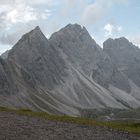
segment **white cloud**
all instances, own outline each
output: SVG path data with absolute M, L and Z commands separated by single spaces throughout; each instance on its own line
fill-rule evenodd
M 43 8 L 41 8 L 36 4 L 47 4 L 44 6 L 50 5 L 53 0 L 45 0 L 37 1 L 37 0 L 30 2 L 32 1 L 22 0 L 6 0 L 4 1 L 0 0 L 0 31 L 1 29 L 0 36 L 0 43 L 4 45 L 0 45 L 0 50 L 5 50 L 3 49 L 5 45 L 10 45 L 10 46 L 16 43 L 21 36 L 26 32 L 30 30 L 36 26 L 40 24 L 45 20 L 46 21 L 49 17 L 51 14 L 51 9 L 50 11 L 47 7 Z
M 25 4 L 35 5 L 39 5 L 46 4 L 47 2 L 47 6 L 49 4 L 50 6 L 53 2 L 54 3 L 55 0 L 31 0 L 33 1 L 29 0 L 0 0 L 0 5 L 11 5 L 16 3 L 17 4 L 22 3 L 20 4 L 24 4 L 27 3 Z
M 111 5 L 111 3 L 109 3 L 103 0 L 98 0 L 97 2 L 97 0 L 92 4 L 88 5 L 85 9 L 82 16 L 82 20 L 81 18 L 83 24 L 86 25 L 92 25 L 100 19 L 106 12 L 110 7 Z
M 140 34 L 134 34 L 132 35 L 133 34 L 127 36 L 127 38 L 137 46 L 139 46 L 140 48 Z
M 112 35 L 113 29 L 114 31 L 114 26 L 110 24 L 106 24 L 104 27 L 105 32 L 105 36 L 109 36 Z
M 110 23 L 109 23 L 104 26 L 105 34 L 106 37 L 112 36 L 112 35 L 122 31 L 122 26 L 114 25 Z
M 28 0 L 0 0 L 0 31 L 1 29 L 0 36 L 0 43 L 13 45 L 22 35 L 36 26 L 39 25 L 43 31 L 46 35 L 50 35 L 52 32 L 56 31 L 62 27 L 63 26 L 69 23 L 78 23 L 84 25 L 88 28 L 93 25 L 98 21 L 104 18 L 105 14 L 109 12 L 113 5 L 120 3 L 125 4 L 126 0 L 95 0 L 90 2 L 90 4 L 88 0 L 58 0 L 60 1 L 52 0 L 32 0 L 34 1 Z M 123 27 L 119 26 L 114 28 L 118 28 L 117 31 L 121 31 Z M 0 49 L 1 50 L 2 45 L 1 44 Z
M 54 1 L 55 0 L 32 0 L 34 1 L 26 0 L 20 0 L 22 1 L 26 2 L 28 4 L 33 5 L 37 5 L 46 4 L 47 2 L 47 5 L 51 5 Z M 18 0 L 16 0 L 18 1 L 20 1 Z
M 43 11 L 39 6 L 37 7 L 38 6 L 33 6 L 35 4 L 42 4 L 46 3 L 46 5 L 51 3 L 54 0 L 43 0 L 39 1 L 35 0 L 33 1 L 21 0 L 6 0 L 6 2 L 3 2 L 0 0 L 0 19 L 4 20 L 2 21 L 8 24 L 14 24 L 19 22 L 23 23 L 27 23 L 31 21 L 43 19 L 47 19 L 51 14 L 51 12 L 50 10 L 46 8 L 45 10 L 43 7 Z M 10 2 L 13 1 L 12 5 Z M 9 5 L 8 3 L 9 2 Z M 32 2 L 32 5 L 31 4 Z
M 37 20 L 37 14 L 32 7 L 27 6 L 23 5 L 19 5 L 17 6 L 7 13 L 6 17 L 5 17 L 8 23 L 16 23 L 18 22 L 27 23 L 34 20 Z
M 31 21 L 43 19 L 47 19 L 51 14 L 51 11 L 46 9 L 44 10 L 40 10 L 35 7 L 35 8 L 30 6 L 23 2 L 24 3 L 15 3 L 15 6 L 12 6 L 8 9 L 10 10 L 5 12 L 6 14 L 5 21 L 6 19 L 8 23 L 15 23 L 19 22 L 23 23 L 27 23 Z
M 95 0 L 95 2 L 86 6 L 86 8 L 84 10 L 81 20 L 82 24 L 88 26 L 93 26 L 93 24 L 94 24 L 102 18 L 103 18 L 104 15 L 109 12 L 113 5 L 120 4 L 127 4 L 128 0 Z

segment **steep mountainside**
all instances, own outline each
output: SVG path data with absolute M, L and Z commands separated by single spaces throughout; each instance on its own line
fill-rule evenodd
M 117 66 L 119 70 L 126 74 L 136 85 L 140 86 L 140 50 L 139 48 L 135 46 L 125 38 L 119 38 L 119 39 L 112 40 L 114 39 L 109 39 L 105 42 L 104 43 L 104 50 L 111 58 L 114 63 L 116 63 Z
M 129 94 L 133 95 L 134 96 L 138 99 L 140 100 L 140 81 L 140 49 L 127 40 L 126 38 L 122 37 L 123 38 L 113 39 L 108 39 L 108 40 L 104 42 L 104 46 L 103 50 L 108 54 L 113 62 L 114 63 L 115 63 L 117 67 L 129 80 L 130 87 Z
M 102 51 L 102 50 L 91 37 L 86 29 L 77 24 L 73 25 L 70 24 L 58 32 L 53 34 L 50 39 L 50 43 L 58 48 L 60 48 L 64 55 L 67 56 L 68 61 L 69 61 L 78 69 L 83 71 L 85 75 L 92 79 L 92 78 L 98 83 L 106 88 L 108 87 L 109 83 L 119 88 L 125 89 L 123 85 L 122 87 L 122 82 L 128 89 L 125 90 L 129 90 L 129 84 L 127 79 L 116 67 L 112 61 L 107 54 Z
M 94 109 L 109 108 L 124 109 L 140 107 L 140 94 L 132 92 L 132 88 L 136 87 L 139 88 L 139 86 L 134 79 L 130 75 L 132 74 L 122 71 L 118 64 L 122 54 L 116 63 L 114 54 L 108 52 L 104 49 L 110 47 L 110 43 L 103 43 L 107 46 L 102 50 L 91 37 L 85 27 L 82 27 L 77 24 L 70 24 L 65 27 L 51 36 L 49 40 L 44 36 L 39 27 L 36 28 L 23 36 L 9 52 L 8 57 L 6 60 L 0 59 L 0 77 L 5 82 L 0 82 L 0 105 L 21 108 L 29 108 L 34 110 L 45 111 L 55 114 L 65 114 L 75 116 L 80 116 L 80 109 Z M 135 75 L 137 75 L 136 70 L 134 70 Z M 138 58 L 140 57 L 137 53 Z

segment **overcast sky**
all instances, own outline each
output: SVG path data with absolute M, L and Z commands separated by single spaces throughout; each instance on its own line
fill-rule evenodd
M 42 30 L 44 34 L 48 37 L 54 32 L 58 30 L 66 25 L 70 23 L 77 23 L 85 26 L 91 35 L 97 42 L 97 43 L 101 45 L 103 41 L 110 37 L 113 38 L 124 36 L 130 40 L 135 44 L 140 45 L 140 15 L 139 17 L 140 9 L 140 0 L 31 0 L 0 0 L 0 54 L 6 50 L 11 48 L 18 40 L 25 33 L 29 31 L 38 25 Z

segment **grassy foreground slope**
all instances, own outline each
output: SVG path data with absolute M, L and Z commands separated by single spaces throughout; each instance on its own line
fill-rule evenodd
M 56 121 L 60 121 L 65 122 L 73 123 L 85 125 L 95 126 L 95 125 L 103 127 L 112 128 L 110 129 L 115 129 L 128 132 L 139 135 L 140 137 L 140 122 L 126 121 L 107 121 L 109 122 L 102 121 L 98 121 L 91 119 L 75 117 L 65 116 L 61 116 L 51 115 L 45 112 L 34 112 L 30 110 L 26 109 L 20 109 L 18 110 L 12 109 L 1 107 L 0 108 L 0 112 L 12 112 L 16 113 L 20 115 L 25 115 L 33 117 L 38 117 L 44 119 Z

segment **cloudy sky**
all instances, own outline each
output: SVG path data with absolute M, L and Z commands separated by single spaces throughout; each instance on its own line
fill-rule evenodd
M 140 15 L 139 17 L 140 9 L 140 0 L 31 0 L 33 1 L 27 0 L 0 0 L 0 54 L 6 50 L 11 48 L 18 40 L 25 33 L 29 31 L 38 25 L 42 30 L 47 37 L 48 37 L 54 32 L 58 30 L 66 25 L 70 23 L 77 23 L 85 26 L 93 38 L 101 45 L 103 41 L 110 37 L 113 38 L 124 36 L 131 40 L 134 44 L 140 45 Z

